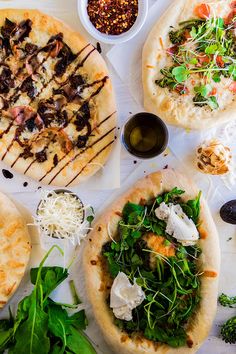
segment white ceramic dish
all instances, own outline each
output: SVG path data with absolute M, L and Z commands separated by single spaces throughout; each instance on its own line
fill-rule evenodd
M 141 29 L 146 19 L 148 12 L 148 0 L 139 0 L 139 5 L 138 16 L 133 26 L 126 32 L 122 34 L 118 35 L 109 35 L 102 33 L 96 29 L 90 20 L 87 11 L 88 0 L 77 0 L 77 7 L 79 16 L 81 21 L 83 25 L 90 35 L 99 41 L 104 43 L 111 44 L 117 44 L 125 42 L 129 40 L 135 36 Z

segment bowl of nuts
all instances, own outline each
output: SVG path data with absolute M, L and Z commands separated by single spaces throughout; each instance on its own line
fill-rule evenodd
M 78 0 L 78 11 L 81 22 L 90 35 L 102 43 L 115 44 L 126 42 L 135 36 L 140 30 L 145 22 L 148 11 L 148 0 Z

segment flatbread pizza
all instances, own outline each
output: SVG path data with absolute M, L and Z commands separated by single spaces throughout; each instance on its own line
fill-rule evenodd
M 207 336 L 216 313 L 220 255 L 217 231 L 208 207 L 198 188 L 187 178 L 173 170 L 167 169 L 152 174 L 139 181 L 110 207 L 97 222 L 89 235 L 84 254 L 84 265 L 88 297 L 91 303 L 94 314 L 105 338 L 115 352 L 124 354 L 165 353 L 195 353 Z
M 236 70 L 236 54 L 235 49 L 236 39 L 235 34 L 236 12 L 236 2 L 231 0 L 219 1 L 221 0 L 206 1 L 196 0 L 192 1 L 184 0 L 176 0 L 156 24 L 148 37 L 143 50 L 143 77 L 144 105 L 147 110 L 157 114 L 168 123 L 191 129 L 205 129 L 235 118 Z
M 31 248 L 30 238 L 25 220 L 15 205 L 7 196 L 0 192 L 0 309 L 4 306 L 12 296 L 18 287 L 23 276 L 29 260 Z
M 106 64 L 96 49 L 61 21 L 35 10 L 0 9 L 0 114 L 0 159 L 5 162 L 17 171 L 35 179 L 40 182 L 59 186 L 71 186 L 79 183 L 95 173 L 106 161 L 112 148 L 115 137 L 116 113 L 113 91 Z

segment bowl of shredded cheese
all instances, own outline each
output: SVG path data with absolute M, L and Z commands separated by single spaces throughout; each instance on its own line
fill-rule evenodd
M 90 229 L 89 224 L 85 219 L 85 208 L 79 197 L 74 193 L 70 191 L 62 189 L 51 191 L 43 191 L 41 200 L 37 208 L 35 219 L 35 225 L 37 225 L 44 236 L 71 241 L 75 245 L 80 244 L 81 240 L 86 237 L 87 233 Z

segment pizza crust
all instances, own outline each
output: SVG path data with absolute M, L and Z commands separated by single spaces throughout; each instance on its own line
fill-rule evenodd
M 79 155 L 71 162 L 75 156 L 80 152 L 80 149 L 73 150 L 54 168 L 52 159 L 41 163 L 35 161 L 27 171 L 27 169 L 34 158 L 19 158 L 13 169 L 46 185 L 50 184 L 57 186 L 70 186 L 77 185 L 91 176 L 96 173 L 107 160 L 111 151 L 115 139 L 116 117 L 116 105 L 112 86 L 107 67 L 102 57 L 94 47 L 85 40 L 76 32 L 61 21 L 55 18 L 42 13 L 37 10 L 11 9 L 0 10 L 0 27 L 4 22 L 6 17 L 13 21 L 19 22 L 25 19 L 31 19 L 33 23 L 29 37 L 31 42 L 40 45 L 45 45 L 51 36 L 62 32 L 64 42 L 72 49 L 73 53 L 81 52 L 76 62 L 81 61 L 88 55 L 89 55 L 81 69 L 90 83 L 108 76 L 101 91 L 90 100 L 91 114 L 92 136 L 89 138 L 86 152 Z M 16 141 L 4 158 L 4 162 L 11 166 L 22 151 Z M 2 158 L 14 134 L 15 126 L 0 140 L 0 158 Z M 51 95 L 48 87 L 42 95 L 43 96 Z M 67 80 L 66 72 L 62 77 L 61 81 Z M 45 174 L 51 169 L 53 170 L 46 175 Z
M 113 315 L 106 302 L 107 289 L 103 285 L 104 269 L 100 255 L 102 246 L 110 240 L 107 229 L 109 224 L 109 230 L 112 235 L 115 231 L 122 211 L 124 206 L 127 202 L 139 203 L 142 198 L 148 200 L 155 197 L 159 194 L 168 191 L 177 186 L 185 191 L 183 198 L 187 200 L 195 198 L 199 191 L 192 181 L 175 171 L 170 169 L 160 171 L 152 174 L 140 180 L 128 191 L 115 202 L 114 202 L 97 222 L 94 227 L 93 231 L 88 235 L 87 243 L 84 253 L 84 267 L 86 282 L 87 294 L 93 310 L 96 320 L 100 327 L 106 340 L 115 352 L 125 354 L 131 354 L 135 353 L 140 354 L 148 353 L 183 354 L 195 353 L 207 336 L 209 332 L 216 313 L 218 285 L 220 262 L 220 253 L 218 235 L 215 225 L 206 202 L 203 197 L 201 200 L 201 212 L 200 216 L 201 224 L 201 228 L 199 231 L 202 237 L 199 243 L 202 250 L 201 261 L 201 270 L 207 272 L 201 276 L 201 292 L 202 298 L 198 310 L 195 314 L 190 323 L 187 331 L 191 347 L 171 348 L 167 345 L 163 344 L 156 344 L 143 338 L 133 341 L 113 323 Z
M 31 249 L 31 244 L 27 226 L 23 217 L 15 205 L 7 196 L 0 192 L 0 265 L 0 309 L 5 305 L 12 296 L 18 287 L 24 275 L 29 260 Z
M 162 88 L 155 84 L 155 80 L 160 77 L 160 69 L 166 66 L 168 62 L 172 63 L 165 50 L 172 46 L 169 41 L 168 34 L 170 30 L 170 26 L 177 27 L 180 22 L 194 17 L 193 12 L 196 5 L 203 3 L 215 4 L 217 10 L 223 14 L 221 17 L 224 17 L 227 7 L 232 1 L 226 0 L 222 7 L 222 1 L 218 0 L 208 1 L 196 0 L 192 1 L 188 0 L 175 0 L 171 6 L 167 10 L 158 21 L 149 34 L 143 49 L 142 60 L 142 75 L 144 98 L 144 106 L 147 111 L 157 114 L 167 123 L 189 129 L 203 130 L 222 123 L 235 119 L 236 102 L 233 94 L 228 89 L 225 83 L 225 87 L 221 87 L 222 95 L 224 94 L 224 104 L 218 109 L 213 111 L 209 108 L 193 106 L 192 98 L 188 95 L 180 95 L 174 92 L 170 92 L 167 88 Z

